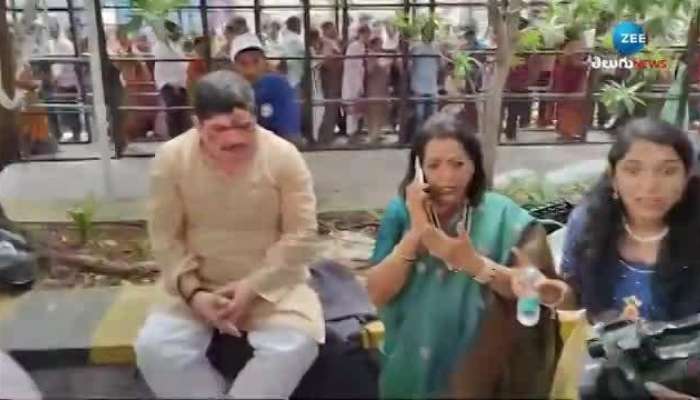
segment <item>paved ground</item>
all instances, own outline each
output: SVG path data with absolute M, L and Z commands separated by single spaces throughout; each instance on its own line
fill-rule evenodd
M 44 394 L 44 400 L 54 399 L 58 400 L 73 399 L 136 399 L 141 400 L 153 397 L 147 385 L 139 375 L 135 367 L 130 365 L 109 365 L 111 366 L 67 367 L 59 369 L 40 369 L 31 371 L 30 374 L 40 392 Z
M 106 288 L 79 290 L 37 291 L 18 297 L 0 296 L 0 348 L 12 349 L 24 365 L 32 369 L 31 373 L 40 390 L 50 398 L 146 398 L 149 391 L 135 374 L 131 344 L 151 303 L 157 300 L 158 292 L 154 287 L 125 286 L 120 288 Z M 106 193 L 99 161 L 77 162 L 41 162 L 12 165 L 0 174 L 0 199 L 11 218 L 22 221 L 65 221 L 65 210 L 92 192 L 99 198 Z M 394 194 L 407 162 L 407 150 L 380 150 L 376 151 L 337 151 L 304 153 L 314 176 L 321 211 L 382 208 Z M 504 146 L 499 149 L 498 174 L 524 167 L 542 173 L 581 161 L 602 159 L 608 149 L 606 145 L 574 145 L 570 146 Z M 142 219 L 147 183 L 148 158 L 131 158 L 111 161 L 114 186 L 114 200 L 101 203 L 101 218 L 107 220 Z M 353 251 L 358 250 L 356 244 L 351 244 Z
M 132 344 L 152 304 L 157 301 L 161 293 L 155 286 L 129 286 L 70 290 L 32 291 L 18 297 L 0 296 L 0 349 L 11 351 L 12 355 L 24 368 L 28 369 L 39 390 L 48 398 L 129 398 L 140 399 L 149 396 L 147 387 L 136 373 Z
M 85 161 L 37 162 L 16 164 L 8 167 L 0 174 L 0 201 L 11 218 L 20 221 L 64 221 L 67 217 L 65 211 L 92 193 L 101 201 L 97 219 L 106 220 L 132 220 L 144 218 L 144 201 L 148 188 L 147 172 L 151 158 L 127 158 L 111 161 L 113 196 L 111 200 L 105 200 L 106 186 L 101 162 L 96 160 Z M 387 150 L 341 151 L 308 152 L 304 154 L 313 173 L 320 211 L 371 209 L 382 208 L 396 192 L 396 188 L 406 168 L 408 150 Z M 497 174 L 522 168 L 530 169 L 542 173 L 567 166 L 580 161 L 603 159 L 609 145 L 580 145 L 552 146 L 501 146 L 498 153 Z

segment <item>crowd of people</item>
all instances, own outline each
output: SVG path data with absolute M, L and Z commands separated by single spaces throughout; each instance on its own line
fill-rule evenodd
M 338 38 L 336 26 L 329 21 L 311 34 L 311 51 L 319 57 L 316 92 L 350 102 L 321 106 L 317 134 L 306 138 L 298 99 L 306 78 L 300 20 L 291 16 L 282 27 L 272 21 L 262 38 L 250 31 L 244 19 L 231 19 L 214 60 L 223 70 L 207 73 L 206 56 L 213 46 L 209 38 L 196 38 L 189 49 L 180 49 L 182 32 L 175 23 L 165 23 L 166 33 L 152 48 L 146 35 L 132 38 L 120 31 L 113 53 L 131 106 L 162 104 L 175 109 L 134 114 L 126 126 L 172 139 L 161 145 L 152 164 L 148 230 L 154 255 L 162 269 L 167 301 L 149 315 L 134 346 L 139 370 L 157 397 L 289 398 L 318 356 L 326 335 L 321 301 L 308 282 L 309 265 L 317 260 L 317 213 L 312 174 L 297 147 L 306 140 L 333 141 L 340 132 L 360 140 L 363 122 L 372 141 L 379 141 L 394 112 L 390 103 L 377 98 L 393 93 L 392 72 L 397 59 L 385 55 L 393 37 L 376 35 L 373 24 L 360 24 L 346 47 Z M 542 224 L 510 199 L 488 189 L 481 143 L 468 118 L 469 108 L 438 110 L 442 71 L 448 61 L 428 28 L 411 48 L 410 91 L 417 98 L 413 117 L 416 126 L 404 177 L 382 216 L 367 277 L 367 294 L 378 310 L 385 328 L 379 388 L 381 398 L 543 398 L 548 395 L 560 350 L 556 310 L 584 309 L 590 323 L 629 319 L 672 320 L 700 313 L 700 247 L 700 179 L 696 174 L 698 151 L 687 132 L 653 118 L 631 119 L 618 134 L 607 156 L 607 170 L 570 216 L 560 269 L 555 266 Z M 231 383 L 209 362 L 208 351 L 214 332 L 242 338 L 254 352 Z M 544 277 L 535 288 L 544 315 L 533 328 L 517 323 L 514 304 L 522 293 L 516 277 L 527 266 L 539 267 Z M 580 79 L 576 85 L 567 80 L 562 90 L 578 91 L 586 78 L 576 37 L 571 36 L 549 74 Z M 582 107 L 579 99 L 543 104 L 542 118 L 557 122 L 561 135 L 574 139 L 585 133 L 574 123 Z M 512 70 L 508 83 L 511 91 L 529 91 L 527 83 L 542 79 L 543 56 L 534 55 Z M 510 102 L 505 107 L 506 128 L 527 125 L 531 113 Z M 51 70 L 56 90 L 74 90 L 64 70 Z M 29 69 L 19 80 L 31 91 L 38 88 Z M 483 47 L 472 31 L 465 34 L 470 46 Z M 152 62 L 127 57 L 153 54 Z M 483 74 L 473 81 L 477 89 L 489 75 Z M 198 56 L 182 62 L 186 54 Z M 631 313 L 629 298 L 636 299 Z
M 304 83 L 310 82 L 313 104 L 312 119 L 303 125 L 304 141 L 326 145 L 341 141 L 356 143 L 385 141 L 387 133 L 399 131 L 399 101 L 379 100 L 403 96 L 413 98 L 408 108 L 409 133 L 415 131 L 430 115 L 449 104 L 438 100 L 438 95 L 455 96 L 478 93 L 488 87 L 493 66 L 488 62 L 492 59 L 483 53 L 474 56 L 484 64 L 484 69 L 474 68 L 468 79 L 454 75 L 455 53 L 489 49 L 492 41 L 479 38 L 475 26 L 466 26 L 439 37 L 435 27 L 426 23 L 417 38 L 405 42 L 391 20 L 374 20 L 365 16 L 352 25 L 348 38 L 341 38 L 338 27 L 331 20 L 312 26 L 309 35 L 309 54 L 312 58 L 310 71 L 304 70 L 306 53 L 300 17 L 291 16 L 282 24 L 275 20 L 263 24 L 259 37 L 271 70 L 284 75 L 295 92 L 299 107 L 303 111 Z M 167 75 L 171 81 L 167 92 L 161 92 L 161 103 L 166 106 L 183 106 L 188 86 L 207 70 L 203 61 L 208 41 L 214 58 L 213 69 L 231 68 L 231 47 L 235 38 L 253 32 L 244 17 L 234 17 L 224 27 L 222 39 L 214 36 L 196 38 L 187 45 L 181 42 L 181 33 L 177 26 L 170 26 L 177 34 L 168 38 L 169 43 L 157 43 L 153 52 L 155 62 L 154 75 Z M 563 56 L 532 56 L 511 71 L 507 85 L 507 92 L 527 93 L 537 85 L 566 93 L 584 92 L 587 81 L 587 68 L 580 52 L 582 45 L 580 38 L 572 37 L 565 43 Z M 587 116 L 579 100 L 546 103 L 540 102 L 537 124 L 543 127 L 552 126 L 555 120 L 574 121 L 556 125 L 563 138 L 579 138 Z M 533 101 L 525 99 L 505 101 L 505 137 L 514 140 L 517 128 L 532 124 Z M 473 126 L 477 123 L 476 102 L 449 106 Z M 174 136 L 185 130 L 187 124 L 171 122 L 161 136 Z M 127 41 L 119 40 L 120 45 L 113 53 L 133 54 Z M 181 58 L 194 57 L 194 61 L 177 63 L 156 60 Z M 179 112 L 169 112 L 164 119 L 183 121 Z M 404 63 L 400 55 L 402 42 L 407 46 L 408 62 Z M 158 90 L 165 86 L 161 79 L 154 76 Z M 189 53 L 179 50 L 182 46 L 192 48 Z M 136 133 L 129 127 L 129 134 L 143 135 L 144 131 Z M 172 94 L 171 87 L 178 87 L 179 94 Z M 127 80 L 135 83 L 137 77 Z M 410 134 L 403 140 L 410 141 Z
M 428 118 L 412 143 L 404 177 L 382 216 L 367 277 L 367 297 L 375 304 L 385 328 L 378 388 L 379 398 L 548 398 L 561 348 L 556 310 L 584 310 L 590 323 L 630 320 L 672 321 L 700 313 L 700 251 L 696 243 L 700 233 L 700 176 L 694 173 L 698 155 L 687 132 L 653 118 L 635 119 L 626 124 L 607 155 L 608 169 L 570 215 L 560 268 L 556 268 L 542 224 L 509 198 L 488 190 L 480 139 L 456 114 L 441 110 Z M 168 294 L 149 314 L 134 346 L 140 373 L 157 398 L 289 398 L 318 357 L 325 339 L 324 308 L 308 280 L 309 266 L 319 261 L 317 213 L 312 174 L 296 146 L 257 123 L 255 89 L 246 75 L 219 70 L 202 77 L 191 90 L 195 116 L 193 128 L 162 145 L 152 165 L 149 205 L 149 238 L 157 261 L 163 268 L 162 284 Z M 231 383 L 210 361 L 214 332 L 243 340 L 253 351 Z M 535 287 L 543 314 L 533 327 L 524 326 L 515 318 L 515 301 L 524 294 L 518 274 L 534 266 L 544 275 Z M 16 366 L 10 366 L 18 374 L 1 393 L 36 390 Z M 649 381 L 645 387 L 655 398 L 691 398 Z M 251 71 L 263 59 L 257 47 L 250 56 Z M 234 40 L 231 51 L 240 57 Z
M 469 124 L 477 126 L 479 102 L 463 97 L 484 92 L 493 80 L 493 56 L 486 52 L 496 44 L 490 32 L 480 33 L 476 23 L 439 29 L 427 23 L 415 38 L 403 38 L 393 20 L 362 15 L 351 22 L 345 38 L 334 21 L 312 20 L 307 43 L 302 21 L 297 15 L 283 20 L 265 18 L 256 34 L 266 57 L 268 70 L 284 76 L 294 93 L 301 123 L 299 144 L 335 145 L 339 144 L 397 142 L 391 135 L 402 131 L 401 142 L 409 143 L 413 134 L 431 114 L 444 108 L 458 114 Z M 107 29 L 107 52 L 118 72 L 125 93 L 118 101 L 123 111 L 115 116 L 120 122 L 113 134 L 125 143 L 146 138 L 163 139 L 175 137 L 191 127 L 190 92 L 195 82 L 208 71 L 234 68 L 231 47 L 236 38 L 257 31 L 244 16 L 233 16 L 219 29 L 215 28 L 206 36 L 187 35 L 175 22 L 166 21 L 164 34 L 156 35 L 149 27 L 133 33 L 124 26 Z M 518 141 L 517 131 L 527 127 L 555 130 L 562 141 L 584 140 L 583 134 L 594 119 L 596 127 L 613 128 L 619 125 L 604 106 L 584 98 L 590 79 L 585 42 L 579 32 L 569 31 L 559 54 L 531 54 L 512 67 L 507 79 L 503 112 L 503 132 L 505 141 Z M 54 63 L 49 69 L 28 68 L 42 84 L 36 92 L 42 100 L 59 98 L 79 103 L 80 86 L 89 85 L 85 69 L 78 64 Z M 44 119 L 53 140 L 79 140 L 90 120 L 75 112 L 63 113 L 60 109 Z M 75 55 L 75 46 L 69 33 L 57 28 L 52 30 L 48 54 L 55 56 Z M 455 60 L 460 53 L 470 54 L 478 63 L 464 76 L 457 73 Z M 549 92 L 581 96 L 552 100 L 533 100 L 528 94 Z M 35 142 L 39 131 L 43 130 L 43 138 L 48 138 L 47 130 L 40 127 L 41 117 L 32 112 L 35 129 L 25 135 Z M 621 80 L 621 70 L 604 71 L 603 80 Z M 531 22 L 523 18 L 519 27 L 526 30 Z M 78 43 L 79 51 L 85 51 L 85 43 Z M 309 71 L 304 59 L 311 56 Z M 312 104 L 306 103 L 308 87 Z M 411 99 L 404 105 L 398 98 Z M 401 57 L 404 50 L 408 59 Z
M 630 319 L 672 320 L 700 313 L 698 247 L 694 245 L 700 233 L 700 181 L 693 171 L 698 157 L 687 132 L 649 117 L 628 122 L 609 152 L 607 170 L 570 217 L 559 275 L 541 223 L 511 200 L 488 190 L 481 146 L 475 132 L 454 113 L 440 111 L 427 118 L 412 143 L 405 176 L 383 214 L 367 278 L 367 291 L 385 327 L 379 388 L 380 398 L 547 398 L 561 348 L 555 309 L 585 309 L 590 323 Z M 157 397 L 203 397 L 289 398 L 318 355 L 324 336 L 323 314 L 318 298 L 307 284 L 307 269 L 316 259 L 317 224 L 313 177 L 296 147 L 256 121 L 255 70 L 264 57 L 258 46 L 248 55 L 235 39 L 230 47 L 237 65 L 242 54 L 248 58 L 243 75 L 221 70 L 204 76 L 193 88 L 195 127 L 163 145 L 153 164 L 149 227 L 155 256 L 164 268 L 164 282 L 170 300 L 148 318 L 135 344 L 138 366 Z M 207 349 L 215 331 L 245 340 L 254 352 L 231 383 L 209 362 Z M 534 328 L 522 326 L 515 318 L 514 303 L 523 292 L 517 277 L 521 268 L 537 266 L 545 277 L 535 286 L 544 313 Z M 637 299 L 632 313 L 627 299 Z

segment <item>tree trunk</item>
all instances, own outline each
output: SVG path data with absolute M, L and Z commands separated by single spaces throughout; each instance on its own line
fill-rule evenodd
M 678 114 L 676 117 L 676 125 L 683 128 L 687 128 L 684 124 L 686 118 L 686 114 L 693 102 L 689 102 L 689 98 L 690 86 L 694 83 L 693 80 L 694 71 L 698 68 L 697 62 L 698 58 L 698 41 L 700 37 L 700 8 L 694 14 L 689 27 L 687 38 L 687 50 L 685 55 L 686 71 L 683 79 L 679 101 Z
M 5 0 L 0 1 L 0 66 L 2 73 L 2 81 L 0 84 L 11 99 L 14 95 L 14 84 L 15 74 L 12 39 L 9 33 L 6 10 L 7 8 Z M 16 122 L 16 115 L 14 111 L 5 109 L 0 106 L 0 171 L 7 165 L 19 159 L 19 140 Z
M 411 95 L 409 88 L 410 87 L 409 68 L 409 41 L 401 34 L 399 42 L 399 49 L 401 56 L 401 66 L 399 76 L 399 95 L 400 99 L 399 106 L 399 140 L 401 144 L 411 144 L 414 134 L 410 133 L 415 130 L 414 126 L 409 129 L 408 124 L 409 120 L 408 111 L 408 107 L 413 104 L 405 99 Z
M 518 34 L 519 11 L 522 7 L 522 0 L 513 0 L 509 2 L 509 6 L 505 13 L 505 19 L 499 7 L 500 0 L 489 0 L 487 5 L 488 11 L 489 24 L 493 27 L 496 39 L 495 69 L 493 78 L 488 89 L 484 110 L 482 130 L 483 138 L 482 142 L 484 155 L 484 164 L 489 185 L 493 183 L 496 159 L 496 153 L 498 148 L 502 122 L 502 98 L 514 53 Z

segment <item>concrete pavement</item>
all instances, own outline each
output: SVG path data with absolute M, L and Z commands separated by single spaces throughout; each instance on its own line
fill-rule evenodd
M 136 374 L 132 344 L 151 304 L 157 301 L 160 291 L 153 287 L 128 285 L 120 287 L 42 291 L 38 290 L 15 297 L 0 295 L 0 348 L 11 349 L 25 367 L 31 368 L 31 373 L 40 390 L 50 398 L 145 398 L 149 396 L 148 390 Z M 0 174 L 0 198 L 10 218 L 21 221 L 66 221 L 65 211 L 91 193 L 102 199 L 106 191 L 99 161 L 31 163 L 12 165 Z M 337 151 L 304 153 L 314 176 L 320 211 L 334 211 L 382 208 L 395 193 L 407 163 L 408 152 L 404 150 L 377 150 L 373 151 Z M 111 201 L 101 201 L 98 213 L 101 220 L 131 220 L 144 218 L 145 197 L 148 190 L 147 172 L 150 158 L 132 158 L 111 161 L 114 195 Z M 607 151 L 607 145 L 500 147 L 497 174 L 523 168 L 543 173 L 584 160 L 601 160 Z M 338 238 L 336 248 L 349 240 Z M 351 243 L 352 250 L 357 251 L 357 243 Z
M 148 171 L 151 158 L 127 158 L 110 161 L 112 185 L 105 186 L 105 177 L 101 162 L 97 160 L 85 161 L 37 162 L 15 164 L 8 167 L 0 173 L 0 200 L 10 218 L 17 221 L 38 222 L 67 221 L 66 210 L 79 203 L 92 193 L 100 201 L 96 220 L 108 221 L 123 220 L 141 220 L 145 218 L 145 201 L 148 191 Z M 320 212 L 383 208 L 395 193 L 407 165 L 408 151 L 404 149 L 379 150 L 325 151 L 303 153 L 314 177 Z M 542 173 L 586 160 L 603 159 L 610 145 L 586 145 L 560 146 L 501 146 L 498 151 L 497 174 L 523 168 Z M 111 188 L 111 198 L 106 197 Z

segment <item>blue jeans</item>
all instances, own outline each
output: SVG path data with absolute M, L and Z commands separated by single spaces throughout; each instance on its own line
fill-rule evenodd
M 423 99 L 417 101 L 415 108 L 415 114 L 416 130 L 420 131 L 425 120 L 427 120 L 436 110 L 437 105 L 436 102 L 436 96 L 433 94 L 417 94 L 416 97 L 422 97 Z

